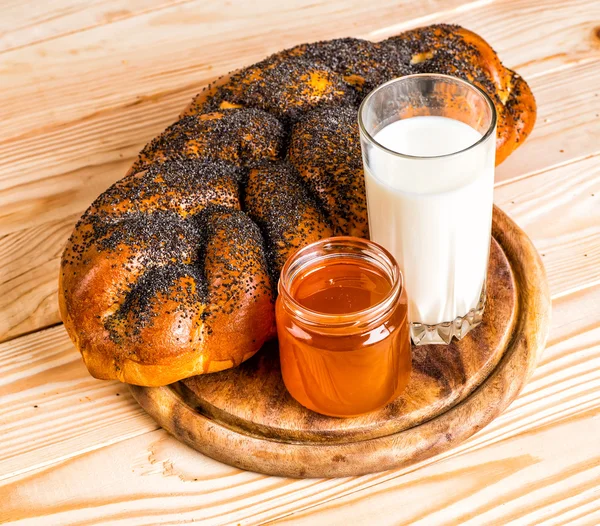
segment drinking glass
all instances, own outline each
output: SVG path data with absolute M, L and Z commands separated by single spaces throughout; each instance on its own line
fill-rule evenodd
M 364 100 L 359 111 L 359 122 L 365 177 L 370 234 L 371 239 L 388 249 L 397 260 L 404 276 L 408 296 L 411 337 L 415 344 L 450 343 L 453 337 L 460 339 L 481 322 L 485 305 L 486 281 L 491 232 L 495 157 L 496 113 L 493 102 L 481 89 L 459 78 L 437 74 L 418 74 L 392 80 L 375 89 Z M 438 117 L 411 121 L 414 117 Z

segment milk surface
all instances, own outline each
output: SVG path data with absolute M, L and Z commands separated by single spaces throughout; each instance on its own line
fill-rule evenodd
M 424 116 L 395 121 L 382 129 L 374 136 L 376 142 L 388 149 L 415 158 L 392 155 L 376 148 L 371 152 L 369 165 L 364 167 L 371 238 L 391 251 L 401 267 L 409 300 L 409 319 L 414 323 L 436 324 L 451 321 L 477 306 L 486 276 L 491 230 L 495 157 L 495 142 L 493 138 L 484 144 L 461 152 L 481 139 L 481 133 L 464 123 L 444 117 Z

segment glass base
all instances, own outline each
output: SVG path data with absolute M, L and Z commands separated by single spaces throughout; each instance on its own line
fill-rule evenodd
M 453 321 L 430 325 L 419 323 L 410 323 L 410 334 L 414 345 L 419 346 L 433 344 L 449 344 L 454 336 L 458 341 L 481 323 L 485 306 L 486 294 L 486 288 L 484 285 L 478 305 L 462 317 L 458 317 Z

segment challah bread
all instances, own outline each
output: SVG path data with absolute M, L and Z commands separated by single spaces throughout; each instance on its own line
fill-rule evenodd
M 118 218 L 129 217 L 135 212 L 150 214 L 164 209 L 176 212 L 183 217 L 199 213 L 209 204 L 219 204 L 240 210 L 239 185 L 244 173 L 231 163 L 217 162 L 207 163 L 194 159 L 181 158 L 154 164 L 145 170 L 131 173 L 115 183 L 97 199 L 83 217 L 82 222 L 97 215 L 113 220 Z
M 350 235 L 358 237 L 369 237 L 364 177 L 357 120 L 355 108 L 347 107 L 325 107 L 308 112 L 292 128 L 288 153 L 289 162 L 295 166 L 302 178 L 318 197 L 334 223 L 334 235 Z
M 146 172 L 128 176 L 101 195 L 85 213 L 68 242 L 62 260 L 60 307 L 65 327 L 81 352 L 88 368 L 95 377 L 143 385 L 164 385 L 189 376 L 224 369 L 240 363 L 256 352 L 274 333 L 273 288 L 265 257 L 262 237 L 257 227 L 239 208 L 239 172 L 232 166 L 195 160 L 178 160 L 155 165 Z
M 325 216 L 317 200 L 302 182 L 292 166 L 284 163 L 269 163 L 250 171 L 245 189 L 244 209 L 260 227 L 265 237 L 268 253 L 268 258 L 275 281 L 277 280 L 284 263 L 293 252 L 307 244 L 334 235 L 330 222 Z
M 212 86 L 198 96 L 187 109 L 186 113 L 200 113 L 224 107 L 255 106 L 256 92 L 261 92 L 264 86 L 281 94 L 280 84 L 288 78 L 278 78 L 277 69 L 270 69 L 269 84 L 261 72 L 275 63 L 281 70 L 285 66 L 293 70 L 297 62 L 310 62 L 342 75 L 343 80 L 355 88 L 359 100 L 377 85 L 396 77 L 418 73 L 442 73 L 461 77 L 479 86 L 492 98 L 498 114 L 496 163 L 500 164 L 532 131 L 536 116 L 535 100 L 527 84 L 518 74 L 503 66 L 490 45 L 478 35 L 457 25 L 440 24 L 415 29 L 378 43 L 349 38 L 305 44 L 277 53 L 260 63 L 235 74 L 221 87 Z M 294 98 L 284 97 L 278 105 L 285 104 L 289 112 L 297 116 L 303 112 L 288 107 L 296 104 Z M 324 105 L 313 101 L 302 105 L 303 110 Z M 352 96 L 345 95 L 345 106 L 351 105 Z M 293 83 L 298 93 L 302 92 L 299 83 Z
M 129 173 L 145 169 L 155 163 L 178 158 L 200 158 L 206 160 L 222 160 L 238 166 L 245 166 L 264 159 L 274 160 L 280 157 L 285 133 L 283 126 L 276 118 L 266 112 L 251 108 L 233 108 L 226 111 L 214 112 L 206 114 L 184 116 L 145 146 Z
M 409 70 L 398 55 L 397 51 L 394 47 L 355 38 L 342 38 L 300 45 L 276 54 L 282 61 L 294 57 L 301 57 L 306 60 L 323 64 L 332 70 L 341 75 L 344 81 L 352 86 L 363 96 L 379 85 L 393 78 L 409 74 Z
M 535 123 L 536 111 L 535 101 L 529 88 L 520 76 L 502 65 L 498 57 L 489 44 L 478 35 L 459 26 L 440 24 L 408 31 L 384 41 L 382 45 L 394 49 L 403 62 L 403 67 L 413 73 L 440 73 L 460 77 L 478 86 L 490 96 L 497 110 L 497 133 L 496 164 L 500 163 L 529 135 Z
M 343 80 L 341 76 L 323 64 L 315 61 L 310 61 L 298 56 L 292 56 L 286 59 L 277 54 L 257 64 L 232 74 L 231 78 L 210 96 L 195 98 L 186 114 L 198 114 L 225 109 L 240 107 L 253 107 L 269 112 L 286 124 L 296 119 L 304 112 L 316 107 L 327 105 L 356 105 L 358 100 L 356 91 Z
M 59 290 L 60 311 L 66 328 L 93 376 L 148 386 L 168 384 L 187 377 L 235 366 L 258 351 L 265 341 L 274 337 L 274 294 L 281 265 L 293 251 L 309 242 L 332 235 L 369 235 L 357 121 L 357 106 L 369 90 L 392 77 L 427 71 L 455 74 L 476 83 L 491 96 L 499 113 L 497 158 L 500 162 L 530 134 L 535 118 L 535 102 L 527 85 L 519 76 L 503 67 L 489 46 L 478 36 L 459 27 L 442 25 L 414 30 L 377 44 L 352 38 L 296 46 L 221 79 L 197 96 L 176 122 L 145 147 L 127 175 L 95 200 L 76 226 L 62 257 Z

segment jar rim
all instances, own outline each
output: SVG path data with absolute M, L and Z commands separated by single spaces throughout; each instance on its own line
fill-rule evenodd
M 305 324 L 309 326 L 325 325 L 336 328 L 353 327 L 376 321 L 380 319 L 392 310 L 401 294 L 403 289 L 403 275 L 396 260 L 389 251 L 377 243 L 366 239 L 350 236 L 336 236 L 319 240 L 297 250 L 286 261 L 282 269 L 278 283 L 278 292 L 285 300 L 287 309 Z M 302 274 L 304 270 L 313 266 L 319 261 L 335 257 L 345 257 L 353 257 L 359 256 L 366 257 L 380 269 L 384 270 L 391 283 L 390 289 L 382 299 L 375 304 L 365 309 L 342 314 L 333 314 L 316 311 L 308 308 L 299 303 L 290 292 L 291 286 L 295 279 Z M 314 250 L 322 250 L 323 254 L 314 255 Z M 342 246 L 351 250 L 347 252 L 341 250 Z

